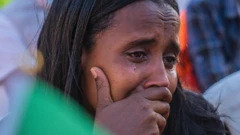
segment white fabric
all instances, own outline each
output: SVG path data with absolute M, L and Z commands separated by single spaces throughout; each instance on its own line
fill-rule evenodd
M 16 30 L 14 26 L 4 15 L 0 13 L 0 62 L 0 80 L 2 80 L 10 73 L 18 67 L 21 57 L 25 51 L 26 49 L 24 42 L 21 38 L 18 31 Z
M 6 91 L 5 91 L 3 86 L 0 86 L 0 109 L 1 107 L 0 116 L 0 120 L 8 113 L 9 109 L 9 100 L 8 100 Z
M 34 64 L 34 60 L 29 50 L 35 50 L 38 36 L 42 25 L 44 20 L 45 13 L 48 7 L 46 5 L 47 0 L 12 0 L 12 3 L 0 10 L 0 87 L 4 88 L 6 80 L 13 71 L 18 69 L 20 64 L 22 65 L 25 64 L 30 65 Z M 0 105 L 1 106 L 0 113 L 0 118 L 5 113 L 8 108 L 7 104 L 9 99 L 5 93 L 9 92 L 5 89 L 6 90 L 1 89 L 0 98 L 4 99 L 6 100 L 1 100 Z M 1 107 L 4 106 L 4 108 Z M 15 75 L 10 75 L 13 76 Z
M 226 115 L 225 117 L 221 117 L 223 121 L 231 132 L 231 135 L 240 135 L 240 71 L 239 71 L 232 74 L 227 77 L 216 83 L 205 92 L 204 95 L 205 98 L 216 107 L 218 107 L 218 111 L 220 115 Z

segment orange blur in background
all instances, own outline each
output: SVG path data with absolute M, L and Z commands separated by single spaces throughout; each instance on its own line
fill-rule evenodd
M 187 31 L 187 27 L 186 16 L 187 18 L 186 12 L 184 9 L 180 14 L 180 29 L 179 33 L 180 47 L 180 53 L 179 62 L 177 66 L 178 75 L 183 87 L 189 90 L 191 90 L 195 92 L 200 92 L 198 86 L 196 78 L 194 74 L 194 73 L 191 61 L 190 60 L 188 50 L 188 42 Z

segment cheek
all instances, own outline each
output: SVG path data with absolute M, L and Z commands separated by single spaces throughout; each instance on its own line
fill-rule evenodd
M 109 81 L 111 88 L 111 94 L 114 101 L 118 101 L 123 99 L 127 97 L 136 87 L 141 81 L 141 77 L 139 73 L 137 72 L 136 71 L 136 66 L 132 66 L 126 65 L 125 66 L 121 66 L 114 68 L 114 67 L 107 71 L 110 71 L 106 74 L 109 76 Z
M 171 70 L 173 71 L 167 71 L 167 75 L 170 83 L 169 88 L 170 92 L 173 94 L 175 92 L 177 85 L 177 74 L 176 70 Z
M 108 82 L 110 86 L 111 93 L 110 93 L 113 100 L 114 101 L 119 101 L 127 97 L 132 91 L 139 84 L 142 79 L 140 78 L 142 78 L 140 73 L 136 71 L 136 66 L 133 64 L 129 64 L 128 62 L 120 60 L 121 61 L 105 60 L 107 61 L 102 61 L 101 64 L 91 64 L 91 66 L 87 66 L 87 73 L 85 76 L 86 84 L 85 86 L 87 98 L 90 104 L 93 108 L 96 108 L 97 102 L 97 91 L 95 81 L 90 72 L 90 68 L 96 65 L 103 70 L 103 71 L 108 79 Z M 111 65 L 113 66 L 108 66 Z
M 148 76 L 148 72 L 145 71 L 151 71 L 148 69 L 151 69 L 150 66 L 146 66 L 145 64 L 141 65 L 129 64 L 122 65 L 114 64 L 119 66 L 117 66 L 107 70 L 111 72 L 109 72 L 107 73 L 109 80 L 109 81 L 111 88 L 111 93 L 113 100 L 114 101 L 118 101 L 123 99 L 130 95 L 133 91 L 137 88 L 141 89 L 142 84 L 144 81 Z M 168 70 L 166 70 L 169 81 L 170 82 L 169 89 L 172 94 L 175 92 L 177 85 L 177 74 L 176 69 L 174 69 L 170 71 Z

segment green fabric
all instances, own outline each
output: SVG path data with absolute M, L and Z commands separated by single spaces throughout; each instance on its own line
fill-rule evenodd
M 0 8 L 4 6 L 11 1 L 9 0 L 0 0 Z
M 42 82 L 38 81 L 35 86 L 34 89 L 30 95 L 29 99 L 27 100 L 28 104 L 22 120 L 20 123 L 21 126 L 19 127 L 17 135 L 92 135 L 92 128 L 93 122 L 86 112 L 72 101 L 63 96 L 63 94 L 58 92 L 57 90 L 52 87 L 48 87 Z M 105 130 L 99 129 L 99 135 L 108 134 Z

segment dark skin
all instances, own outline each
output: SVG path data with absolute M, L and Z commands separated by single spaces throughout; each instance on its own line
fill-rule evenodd
M 138 135 L 161 134 L 166 125 L 166 121 L 170 112 L 170 103 L 172 99 L 172 95 L 177 87 L 177 81 L 176 64 L 179 51 L 178 40 L 179 18 L 177 12 L 168 5 L 164 4 L 160 7 L 156 4 L 150 1 L 140 1 L 129 5 L 116 12 L 113 20 L 113 24 L 105 30 L 96 36 L 96 43 L 91 52 L 84 51 L 82 59 L 83 63 L 85 86 L 87 98 L 91 106 L 96 112 L 95 121 L 102 123 L 112 131 L 120 135 Z

